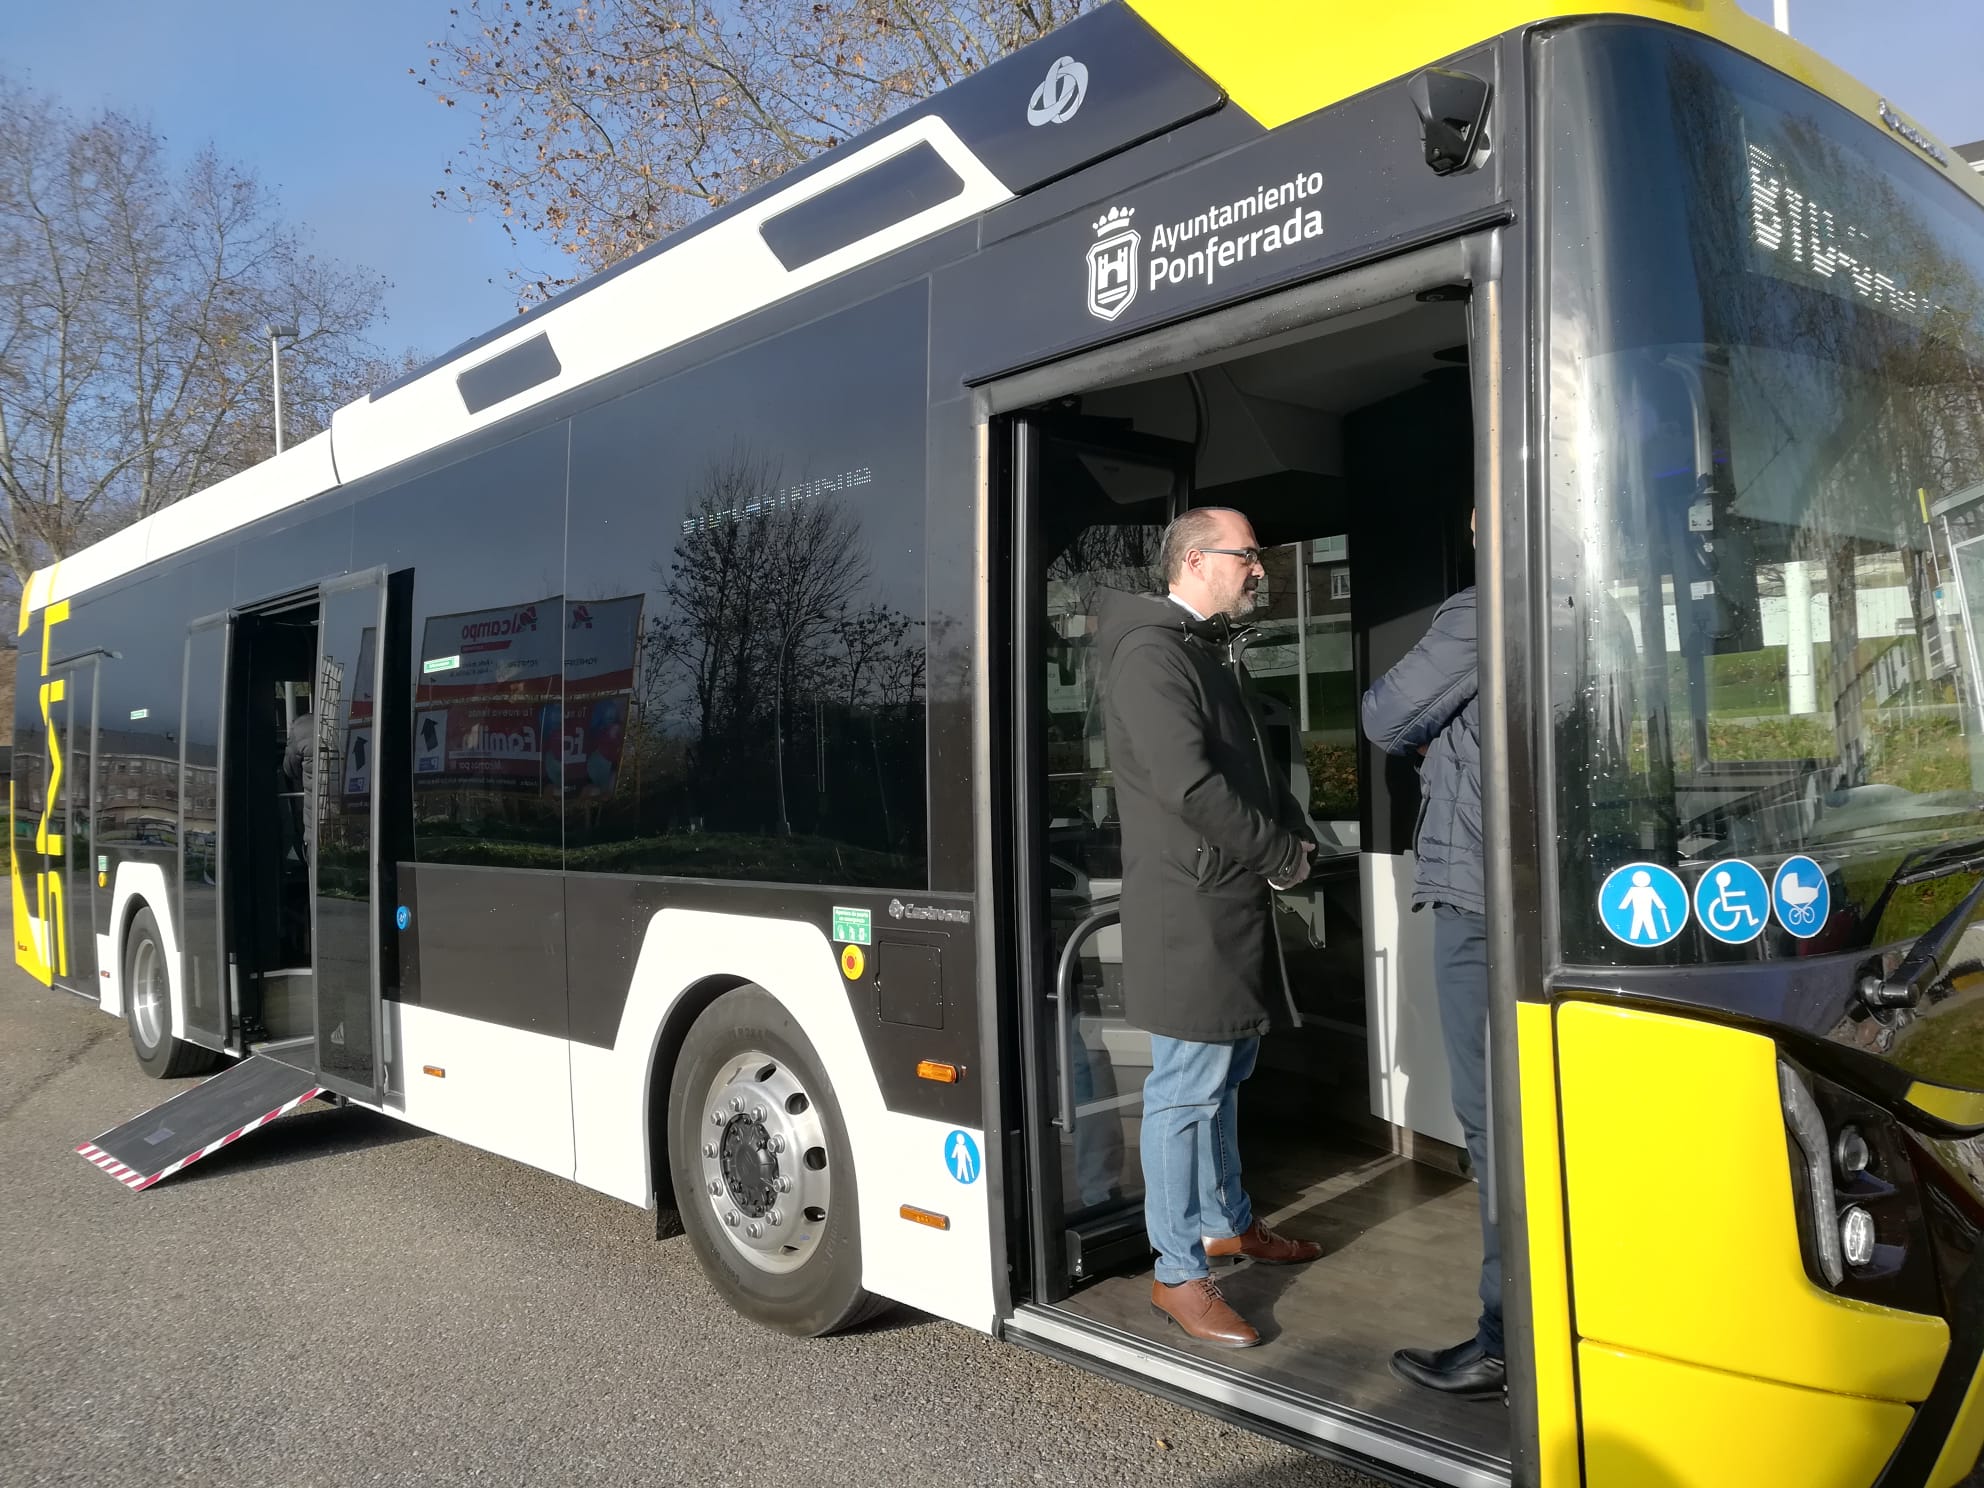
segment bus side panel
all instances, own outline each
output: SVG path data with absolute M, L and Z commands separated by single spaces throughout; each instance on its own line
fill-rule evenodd
M 1578 1349 L 1585 1417 L 1585 1459 L 1592 1483 L 1609 1488 L 1751 1488 L 1765 1484 L 1795 1484 L 1802 1488 L 1866 1488 L 1879 1474 L 1913 1417 L 1908 1406 L 1778 1384 L 1587 1343 Z
M 569 1048 L 563 1038 L 408 1003 L 392 1005 L 405 1087 L 403 1108 L 395 1113 L 424 1129 L 569 1179 L 575 1174 Z
M 1802 1256 L 1774 1044 L 1761 1036 L 1695 1020 L 1586 1003 L 1568 1003 L 1559 1009 L 1560 1085 L 1574 1298 L 1578 1331 L 1583 1341 L 1812 1390 L 1898 1402 L 1919 1402 L 1929 1394 L 1950 1342 L 1945 1320 L 1834 1296 L 1809 1279 Z M 1588 1373 L 1583 1379 L 1586 1441 L 1598 1424 Z M 1744 1429 L 1767 1433 L 1776 1427 L 1763 1413 L 1747 1417 Z M 1648 1429 L 1688 1430 L 1681 1420 L 1662 1425 L 1649 1414 Z M 1815 1481 L 1785 1467 L 1778 1481 Z
M 979 1174 L 964 1184 L 945 1165 L 946 1138 L 962 1128 L 986 1151 L 983 1131 L 888 1109 L 841 976 L 836 949 L 819 926 L 801 921 L 666 907 L 651 918 L 644 934 L 612 1049 L 572 1044 L 572 1083 L 578 1182 L 641 1205 L 651 1199 L 650 1160 L 667 1161 L 647 1148 L 650 1080 L 668 1078 L 653 1068 L 659 1032 L 683 992 L 711 978 L 741 978 L 759 985 L 787 1008 L 817 1051 L 845 1122 L 858 1182 L 865 1287 L 876 1293 L 988 1333 L 994 1318 L 987 1185 Z M 905 1221 L 899 1211 L 905 1203 L 947 1216 L 948 1231 Z

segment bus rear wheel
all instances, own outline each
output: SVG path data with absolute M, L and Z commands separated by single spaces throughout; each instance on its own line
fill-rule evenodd
M 670 1172 L 681 1218 L 706 1276 L 736 1311 L 766 1326 L 799 1336 L 821 1336 L 853 1326 L 887 1305 L 863 1289 L 855 1178 L 841 1114 L 812 1045 L 782 1005 L 760 988 L 746 985 L 724 994 L 699 1017 L 681 1048 L 670 1089 L 668 1136 Z
M 146 907 L 136 914 L 126 941 L 124 968 L 125 1014 L 136 1059 L 141 1069 L 154 1079 L 178 1078 L 208 1072 L 218 1063 L 218 1056 L 209 1050 L 174 1038 L 171 1032 L 171 999 L 169 974 L 161 937 L 153 913 Z

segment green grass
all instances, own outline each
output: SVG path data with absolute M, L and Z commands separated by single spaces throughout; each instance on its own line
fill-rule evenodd
M 1984 1087 L 1984 990 L 1972 977 L 1972 985 L 1953 995 L 1962 1005 L 1934 1010 L 1904 1031 L 1896 1041 L 1894 1051 L 1898 1062 L 1914 1076 L 1939 1084 L 1976 1089 Z

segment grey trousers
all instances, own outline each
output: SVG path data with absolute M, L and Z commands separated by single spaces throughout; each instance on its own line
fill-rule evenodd
M 1479 1294 L 1482 1306 L 1477 1335 L 1484 1351 L 1498 1357 L 1503 1354 L 1500 1246 L 1497 1227 L 1490 1203 L 1487 1044 L 1487 966 L 1484 916 L 1435 903 L 1434 939 L 1443 1041 L 1447 1055 L 1454 1108 L 1461 1125 L 1477 1185 L 1483 1241 Z

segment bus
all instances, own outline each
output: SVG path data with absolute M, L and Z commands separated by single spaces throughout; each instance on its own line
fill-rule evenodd
M 1952 1485 L 1984 1439 L 1984 958 L 1973 927 L 1984 886 L 1984 182 L 1905 112 L 1725 0 L 1415 6 L 1128 0 L 1095 11 L 335 415 L 327 431 L 33 575 L 21 602 L 11 876 L 17 962 L 118 1017 L 171 1101 L 80 1145 L 90 1162 L 137 1191 L 311 1097 L 373 1109 L 646 1208 L 747 1320 L 816 1337 L 896 1303 L 1027 1346 L 1395 1480 L 1460 1485 Z M 1273 912 L 1299 1025 L 1269 1034 L 1240 1103 L 1247 1181 L 1262 1216 L 1325 1250 L 1311 1266 L 1221 1272 L 1261 1346 L 1214 1354 L 1151 1318 L 1138 1122 L 1151 1038 L 1123 1017 L 1120 833 L 1093 646 L 1101 596 L 1155 587 L 1156 535 L 1201 504 L 1248 515 L 1266 574 L 1233 650 L 1255 677 L 1261 739 L 1324 849 Z M 1490 979 L 1491 1157 L 1473 1172 L 1451 1107 L 1428 914 L 1412 910 L 1417 774 L 1361 738 L 1358 700 L 1465 586 L 1477 587 Z M 1390 1352 L 1465 1336 L 1481 1257 L 1478 1200 L 1498 1222 L 1508 1331 L 1506 1400 L 1454 1400 L 1393 1377 Z

